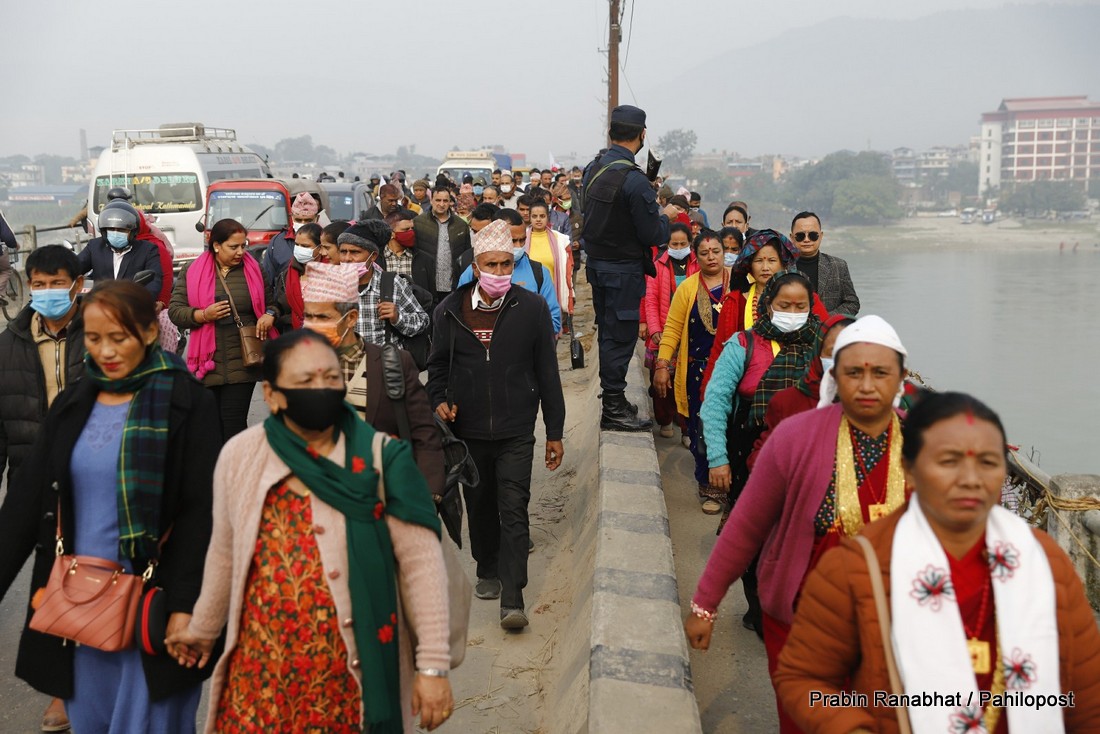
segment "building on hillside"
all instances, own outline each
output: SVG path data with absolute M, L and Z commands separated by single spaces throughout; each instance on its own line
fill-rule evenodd
M 1015 183 L 1048 180 L 1073 181 L 1084 186 L 1100 181 L 1100 102 L 1092 101 L 1083 95 L 1079 96 L 1004 99 L 996 111 L 984 113 L 981 118 L 980 177 L 980 190 L 983 194 Z

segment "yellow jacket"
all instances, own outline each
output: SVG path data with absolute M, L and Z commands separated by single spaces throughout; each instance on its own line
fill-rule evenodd
M 678 413 L 686 417 L 689 413 L 687 394 L 687 376 L 688 354 L 687 321 L 697 298 L 700 279 L 699 272 L 686 277 L 674 293 L 662 333 L 658 355 L 658 359 L 671 361 L 676 352 L 676 368 L 674 376 L 674 392 Z

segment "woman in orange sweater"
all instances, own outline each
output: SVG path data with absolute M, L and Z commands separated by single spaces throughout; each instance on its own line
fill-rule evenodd
M 898 716 L 907 717 L 914 733 L 1015 734 L 1100 731 L 1100 633 L 1072 562 L 1051 538 L 998 504 L 1006 475 L 1005 435 L 1000 419 L 993 411 L 969 395 L 946 393 L 927 396 L 908 415 L 903 431 L 902 453 L 906 483 L 916 491 L 908 503 L 864 531 L 882 575 L 887 634 L 883 634 L 867 559 L 856 539 L 843 539 L 840 546 L 826 554 L 804 585 L 791 631 L 773 678 L 778 697 L 804 732 L 899 732 Z M 845 691 L 855 697 L 842 707 L 828 707 L 826 697 Z M 914 699 L 885 700 L 874 692 L 890 692 Z M 1047 701 L 1049 705 L 1026 704 L 1024 696 Z M 887 651 L 897 658 L 893 675 Z

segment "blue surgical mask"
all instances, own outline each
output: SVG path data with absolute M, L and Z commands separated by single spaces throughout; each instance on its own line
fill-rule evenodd
M 691 248 L 686 247 L 682 248 L 670 248 L 667 251 L 670 257 L 678 261 L 687 258 Z
M 524 248 L 513 248 L 513 252 L 514 260 L 517 261 L 523 256 L 526 255 Z
M 724 255 L 724 267 L 732 267 L 735 263 L 738 257 L 738 253 L 734 253 L 726 252 Z
M 123 250 L 130 246 L 129 236 L 129 232 L 109 231 L 106 234 L 106 238 L 109 246 L 117 250 Z
M 40 289 L 31 291 L 31 308 L 47 319 L 57 319 L 65 315 L 72 307 L 74 302 L 71 293 L 75 285 L 67 289 Z
M 480 185 L 473 185 L 473 193 L 477 196 L 481 196 L 484 190 L 484 187 Z
M 830 357 L 821 357 L 821 360 L 823 368 L 823 373 L 827 373 L 832 370 L 835 363 L 834 358 Z
M 313 260 L 313 249 L 295 244 L 293 248 L 293 256 L 296 261 L 301 264 L 307 263 Z

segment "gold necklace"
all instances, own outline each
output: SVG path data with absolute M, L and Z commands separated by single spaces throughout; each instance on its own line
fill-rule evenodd
M 839 525 L 850 538 L 856 536 L 864 526 L 862 507 L 859 496 L 859 483 L 856 475 L 854 449 L 848 419 L 844 416 L 838 431 L 836 455 L 836 483 L 835 492 L 836 506 L 834 524 Z M 902 504 L 905 497 L 905 481 L 901 463 L 901 431 L 899 418 L 894 414 L 891 419 L 888 458 L 882 459 L 888 461 L 887 483 L 884 502 L 873 504 L 868 508 L 868 514 L 871 522 L 887 515 Z

